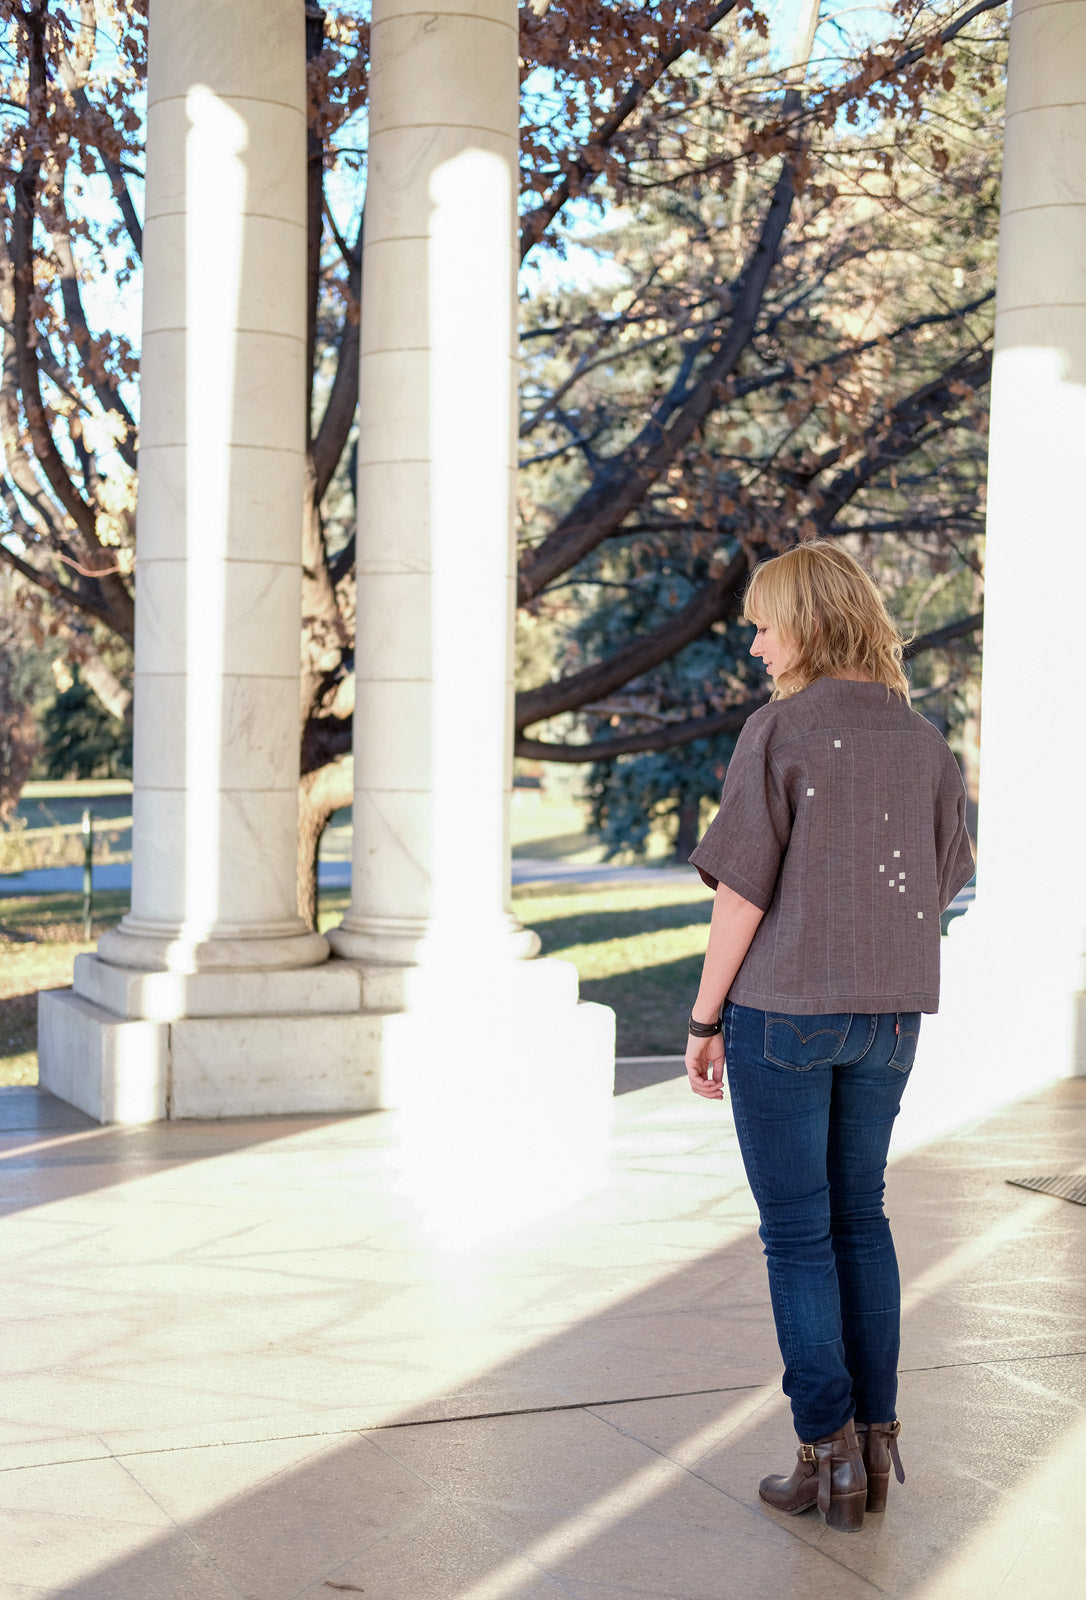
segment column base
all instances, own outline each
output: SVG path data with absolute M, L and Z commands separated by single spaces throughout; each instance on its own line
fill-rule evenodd
M 276 927 L 258 931 L 242 928 L 224 928 L 201 940 L 187 938 L 183 928 L 163 927 L 126 917 L 117 927 L 104 933 L 97 946 L 102 957 L 113 966 L 143 971 L 177 974 L 244 970 L 269 971 L 313 967 L 327 960 L 330 946 L 324 936 L 309 930 L 300 917 Z
M 128 1020 L 103 1010 L 68 990 L 40 992 L 38 1003 L 39 1086 L 102 1123 L 144 1123 L 163 1119 L 168 1115 L 169 1027 L 146 1020 Z
M 479 1028 L 507 1027 L 521 1033 L 536 1026 L 553 1009 L 577 1006 L 580 981 L 574 964 L 554 958 L 518 959 L 503 951 L 498 959 L 486 960 L 482 955 L 467 960 L 462 951 L 456 960 L 430 961 L 404 965 L 370 960 L 337 962 L 358 972 L 364 1009 L 427 1015 L 470 1013 L 478 1018 Z
M 466 1154 L 502 1137 L 511 1117 L 521 1132 L 561 1147 L 596 1125 L 612 1100 L 614 1068 L 614 1015 L 607 1007 L 578 1001 L 576 969 L 562 961 L 507 962 L 466 975 L 463 967 L 439 970 L 331 962 L 320 968 L 289 972 L 141 973 L 87 955 L 76 959 L 75 991 L 47 991 L 39 997 L 39 1079 L 41 1086 L 102 1122 L 138 1123 L 164 1119 L 347 1112 L 403 1107 L 419 1114 L 439 1144 L 454 1128 Z
M 166 1023 L 186 1018 L 356 1012 L 363 1006 L 359 973 L 345 963 L 325 961 L 324 965 L 282 970 L 224 970 L 183 973 L 118 966 L 96 954 L 75 957 L 73 981 L 74 992 L 92 1004 L 125 1019 L 142 1019 Z
M 338 927 L 328 930 L 328 943 L 337 956 L 357 963 L 399 967 L 444 965 L 448 958 L 461 965 L 470 949 L 474 965 L 506 961 L 531 961 L 542 947 L 538 933 L 523 926 L 516 917 L 508 913 L 480 923 L 460 922 L 452 932 L 441 932 L 427 919 L 352 919 L 350 913 Z
M 69 991 L 48 991 L 39 996 L 39 1085 L 103 1123 L 142 1123 L 166 1119 L 215 1119 L 240 1116 L 367 1111 L 379 1105 L 382 1018 L 360 1012 L 292 1015 L 180 1017 L 166 1023 L 122 1017 Z
M 611 1008 L 579 1000 L 577 972 L 571 963 L 548 959 L 512 963 L 479 975 L 479 983 L 468 985 L 461 974 L 417 968 L 359 967 L 364 1005 L 385 1012 L 380 1101 L 385 1108 L 418 1108 L 421 1101 L 504 1120 L 516 1118 L 523 1137 L 523 1118 L 551 1107 L 568 1126 L 590 1106 L 609 1106 L 613 1094 L 615 1021 Z

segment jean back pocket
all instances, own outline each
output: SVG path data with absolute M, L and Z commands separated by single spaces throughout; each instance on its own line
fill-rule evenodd
M 768 1062 L 796 1071 L 805 1071 L 834 1062 L 842 1050 L 852 1022 L 852 1013 L 801 1016 L 766 1012 L 764 1054 Z
M 889 1064 L 903 1073 L 908 1073 L 913 1066 L 920 1027 L 921 1013 L 917 1012 L 896 1013 L 896 1045 Z

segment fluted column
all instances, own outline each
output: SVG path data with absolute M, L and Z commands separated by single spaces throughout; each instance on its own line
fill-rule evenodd
M 302 966 L 324 959 L 328 946 L 297 915 L 296 889 L 301 531 L 305 374 L 305 132 L 304 21 L 302 0 L 151 0 L 138 535 L 132 912 L 99 943 L 102 958 L 117 966 L 183 971 Z
M 947 1004 L 961 1010 L 966 1027 L 959 1065 L 972 1056 L 977 1079 L 1026 1083 L 1086 1068 L 1082 994 L 1086 915 L 1086 741 L 1083 736 L 1083 615 L 1086 604 L 1086 500 L 1083 493 L 1082 453 L 1086 430 L 1086 0 L 1015 0 L 1011 29 L 991 426 L 981 739 L 977 903 L 948 939 Z
M 532 955 L 539 940 L 519 927 L 509 909 L 509 796 L 511 784 L 514 569 L 515 357 L 518 73 L 516 0 L 479 0 L 468 10 L 457 0 L 374 0 L 372 29 L 369 157 L 364 248 L 358 500 L 354 844 L 351 910 L 330 940 L 339 955 L 395 966 L 434 960 L 446 965 Z

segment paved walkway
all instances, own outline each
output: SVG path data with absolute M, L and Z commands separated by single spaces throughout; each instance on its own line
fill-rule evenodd
M 617 1098 L 606 1144 L 526 1133 L 504 1113 L 496 1172 L 463 1159 L 457 1133 L 392 1115 L 103 1129 L 34 1090 L 0 1092 L 4 1382 L 0 1428 L 0 1600 L 332 1600 L 340 1594 L 378 1600 L 780 1600 L 892 1596 L 910 1600 L 1067 1600 L 1082 1579 L 1086 1332 L 1082 1295 L 1086 1208 L 1006 1185 L 1006 1176 L 1086 1169 L 1086 1081 L 1058 1085 L 929 1145 L 918 1139 L 894 1165 L 888 1186 L 906 1286 L 901 1412 L 907 1483 L 857 1535 L 831 1532 L 816 1515 L 784 1520 L 760 1509 L 754 1488 L 761 1473 L 787 1467 L 794 1448 L 777 1378 L 763 1260 L 727 1114 L 644 1072 Z M 914 1113 L 939 1093 L 917 1068 Z
M 689 886 L 696 881 L 689 867 L 624 866 L 607 863 L 590 865 L 526 858 L 512 861 L 512 880 L 515 885 L 527 882 L 584 883 L 601 882 L 660 883 L 675 882 Z M 81 865 L 37 869 L 17 874 L 0 875 L 0 897 L 35 894 L 82 893 L 83 871 Z M 131 889 L 132 868 L 130 862 L 95 862 L 91 883 L 96 892 Z M 349 888 L 351 883 L 351 860 L 322 859 L 319 865 L 319 884 L 322 889 Z
M 83 867 L 76 865 L 34 869 L 14 874 L 0 875 L 0 898 L 40 894 L 81 894 L 83 886 Z M 92 870 L 92 887 L 94 892 L 130 890 L 132 878 L 132 861 L 95 861 Z M 332 860 L 319 863 L 319 883 L 321 888 L 350 888 L 350 861 Z

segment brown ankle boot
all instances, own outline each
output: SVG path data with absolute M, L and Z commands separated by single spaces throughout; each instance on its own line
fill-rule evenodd
M 858 1424 L 856 1430 L 861 1447 L 867 1479 L 867 1492 L 866 1511 L 871 1512 L 883 1512 L 886 1504 L 891 1460 L 899 1483 L 904 1483 L 905 1477 L 898 1450 L 897 1439 L 900 1432 L 900 1422 L 896 1420 L 888 1423 Z
M 759 1487 L 759 1495 L 769 1505 L 788 1514 L 799 1514 L 817 1505 L 831 1527 L 851 1531 L 862 1527 L 867 1491 L 865 1469 L 854 1426 L 850 1420 L 843 1428 L 819 1441 L 800 1444 L 795 1468 L 789 1477 L 773 1475 L 763 1479 Z

